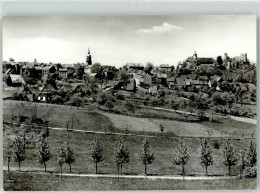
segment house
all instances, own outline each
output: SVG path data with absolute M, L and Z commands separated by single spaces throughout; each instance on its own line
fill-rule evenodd
M 85 84 L 78 84 L 78 85 L 74 87 L 73 91 L 77 93 L 80 92 L 87 92 L 88 88 Z
M 37 98 L 40 92 L 40 90 L 38 86 L 34 87 L 35 86 L 25 86 L 22 92 L 23 94 L 24 92 L 27 97 L 29 101 L 35 101 Z
M 62 85 L 59 89 L 59 92 L 65 92 L 66 93 L 73 92 L 73 91 L 75 87 L 74 87 L 69 84 L 64 84 L 66 85 Z
M 45 102 L 49 102 L 51 100 L 51 96 L 57 92 L 56 87 L 55 89 L 52 85 L 48 84 L 49 85 L 44 86 L 41 90 L 37 98 L 38 101 Z
M 160 70 L 166 72 L 171 72 L 172 67 L 168 64 L 161 64 L 159 67 Z
M 68 69 L 66 68 L 59 68 L 58 72 L 58 76 L 61 78 L 66 79 L 68 76 Z
M 162 84 L 166 84 L 167 76 L 167 74 L 159 74 L 159 73 L 155 76 L 158 78 L 156 78 L 159 83 Z
M 156 96 L 158 94 L 159 86 L 155 85 L 153 86 L 151 86 L 148 91 L 151 95 Z
M 18 87 L 19 87 L 26 84 L 26 83 L 22 77 L 21 75 L 11 74 L 9 74 L 6 79 L 6 82 L 7 86 Z
M 131 92 L 135 92 L 136 90 L 136 82 L 133 78 L 132 81 L 131 79 L 129 83 L 127 83 L 126 90 L 127 91 Z
M 51 73 L 55 73 L 56 69 L 54 65 L 46 65 L 44 64 L 40 66 L 35 66 L 35 67 L 36 73 L 37 71 L 40 75 L 44 76 L 43 75 Z

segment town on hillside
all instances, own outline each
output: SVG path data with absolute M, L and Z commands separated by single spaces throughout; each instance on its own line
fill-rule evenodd
M 140 109 L 159 108 L 163 110 L 172 110 L 197 115 L 201 118 L 215 119 L 213 114 L 231 115 L 252 118 L 256 118 L 256 64 L 251 62 L 246 53 L 242 53 L 238 56 L 229 56 L 227 52 L 220 56 L 204 57 L 195 51 L 181 61 L 177 64 L 163 64 L 156 66 L 149 62 L 145 64 L 129 62 L 119 68 L 113 66 L 103 65 L 95 61 L 91 55 L 89 48 L 86 58 L 86 63 L 63 64 L 57 63 L 41 63 L 36 59 L 32 62 L 17 61 L 11 57 L 8 61 L 3 61 L 3 100 L 7 99 L 64 105 L 70 105 L 80 107 L 96 104 L 96 107 L 105 111 L 121 114 L 126 114 L 130 111 L 135 113 L 136 116 L 145 114 Z

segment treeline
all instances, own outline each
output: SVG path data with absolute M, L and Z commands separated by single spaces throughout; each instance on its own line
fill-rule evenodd
M 231 168 L 235 166 L 239 169 L 241 179 L 242 176 L 252 178 L 257 176 L 257 156 L 256 147 L 251 139 L 247 149 L 241 150 L 238 153 L 230 139 L 225 141 L 222 151 L 222 164 L 227 167 L 230 175 L 231 175 Z M 76 161 L 75 154 L 75 150 L 71 148 L 68 140 L 65 140 L 61 146 L 57 149 L 58 153 L 58 157 L 53 158 L 52 153 L 50 151 L 48 139 L 49 135 L 48 126 L 45 131 L 43 131 L 39 134 L 35 151 L 35 157 L 37 162 L 44 166 L 45 173 L 47 170 L 47 164 L 50 159 L 54 159 L 56 159 L 60 169 L 60 176 L 62 181 L 63 167 L 66 163 L 69 167 L 70 174 L 72 170 L 72 166 Z M 10 180 L 10 162 L 12 158 L 18 163 L 19 171 L 21 167 L 21 163 L 26 159 L 26 142 L 25 133 L 16 134 L 11 144 L 7 148 L 8 174 Z M 119 137 L 115 144 L 115 152 L 113 156 L 115 161 L 114 162 L 117 169 L 118 178 L 119 180 L 119 174 L 122 174 L 122 170 L 124 165 L 130 162 L 131 155 L 122 137 Z M 181 139 L 175 150 L 172 159 L 172 164 L 181 166 L 181 168 L 183 179 L 186 174 L 185 167 L 190 159 L 190 155 L 189 148 L 184 139 Z M 201 141 L 199 151 L 199 160 L 201 166 L 205 167 L 205 175 L 208 175 L 208 168 L 215 163 L 212 152 L 212 149 L 207 138 Z M 155 154 L 148 140 L 144 139 L 139 151 L 139 161 L 144 167 L 144 174 L 147 175 L 148 165 L 152 164 L 156 158 Z M 95 166 L 96 175 L 98 172 L 98 163 L 105 161 L 102 142 L 102 141 L 96 138 L 91 142 L 90 149 L 90 153 L 86 156 L 91 156 L 93 162 Z

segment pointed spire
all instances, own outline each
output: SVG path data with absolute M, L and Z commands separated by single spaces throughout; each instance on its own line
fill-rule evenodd
M 88 46 L 88 54 L 90 54 L 90 50 Z

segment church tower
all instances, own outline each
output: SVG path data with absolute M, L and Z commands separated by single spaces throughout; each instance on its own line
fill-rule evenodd
M 92 60 L 90 52 L 90 50 L 88 47 L 88 54 L 86 58 L 86 64 L 88 65 L 92 65 Z

